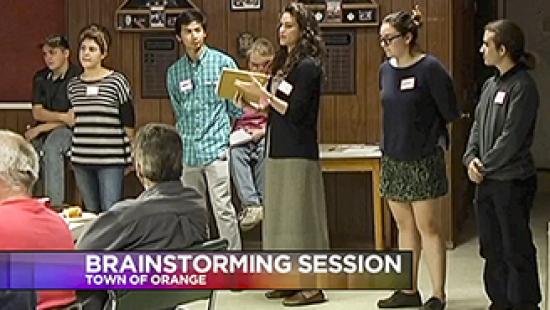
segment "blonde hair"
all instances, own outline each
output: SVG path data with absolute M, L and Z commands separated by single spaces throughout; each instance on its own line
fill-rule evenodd
M 85 27 L 81 31 L 79 37 L 79 47 L 85 39 L 89 39 L 97 43 L 99 47 L 102 54 L 104 54 L 108 51 L 111 40 L 109 33 L 105 27 L 96 24 L 92 24 Z
M 268 39 L 261 37 L 255 40 L 247 51 L 246 55 L 248 60 L 249 58 L 250 60 L 251 53 L 255 53 L 259 56 L 265 58 L 273 58 L 275 54 L 275 49 L 273 45 Z
M 2 146 L 0 149 L 0 179 L 15 188 L 30 192 L 34 184 L 38 178 L 39 170 L 39 158 L 33 146 L 20 135 L 8 130 L 0 130 L 0 143 Z

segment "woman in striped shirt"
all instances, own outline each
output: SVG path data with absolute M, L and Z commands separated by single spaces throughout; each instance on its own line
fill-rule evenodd
M 71 161 L 74 168 L 77 185 L 83 198 L 86 209 L 93 212 L 105 211 L 122 198 L 124 172 L 125 168 L 131 164 L 131 149 L 130 140 L 133 135 L 134 119 L 134 112 L 129 82 L 123 74 L 104 67 L 103 61 L 107 55 L 110 40 L 108 32 L 102 27 L 92 24 L 82 30 L 79 39 L 79 59 L 84 72 L 70 81 L 68 87 L 68 97 L 72 106 L 71 112 L 75 115 L 71 153 Z

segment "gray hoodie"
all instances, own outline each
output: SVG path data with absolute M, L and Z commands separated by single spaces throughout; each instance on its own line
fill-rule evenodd
M 463 160 L 465 167 L 476 157 L 480 159 L 484 167 L 482 171 L 485 178 L 499 180 L 524 179 L 535 174 L 536 171 L 530 150 L 533 140 L 535 124 L 539 102 L 539 96 L 536 84 L 523 64 L 519 64 L 501 76 L 495 76 L 488 79 L 485 83 L 475 113 L 475 118 L 470 134 Z

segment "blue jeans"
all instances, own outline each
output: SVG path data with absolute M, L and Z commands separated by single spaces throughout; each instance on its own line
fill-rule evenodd
M 43 178 L 44 194 L 49 197 L 53 206 L 59 207 L 63 206 L 65 199 L 65 159 L 71 146 L 72 132 L 68 127 L 58 127 L 53 130 L 44 137 L 33 140 L 33 144 L 40 156 L 41 176 Z
M 107 211 L 114 204 L 122 199 L 123 192 L 124 166 L 83 165 L 73 164 L 76 182 L 80 193 L 84 201 L 85 209 L 91 212 L 97 213 Z
M 231 177 L 235 186 L 237 193 L 243 207 L 262 205 L 263 203 L 265 178 L 264 157 L 265 139 L 262 138 L 259 142 L 251 142 L 241 145 L 231 147 L 230 152 L 230 161 Z

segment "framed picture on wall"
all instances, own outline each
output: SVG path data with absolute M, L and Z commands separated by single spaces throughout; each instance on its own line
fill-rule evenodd
M 230 6 L 231 10 L 236 11 L 255 10 L 259 10 L 262 8 L 262 4 L 263 0 L 230 0 Z

